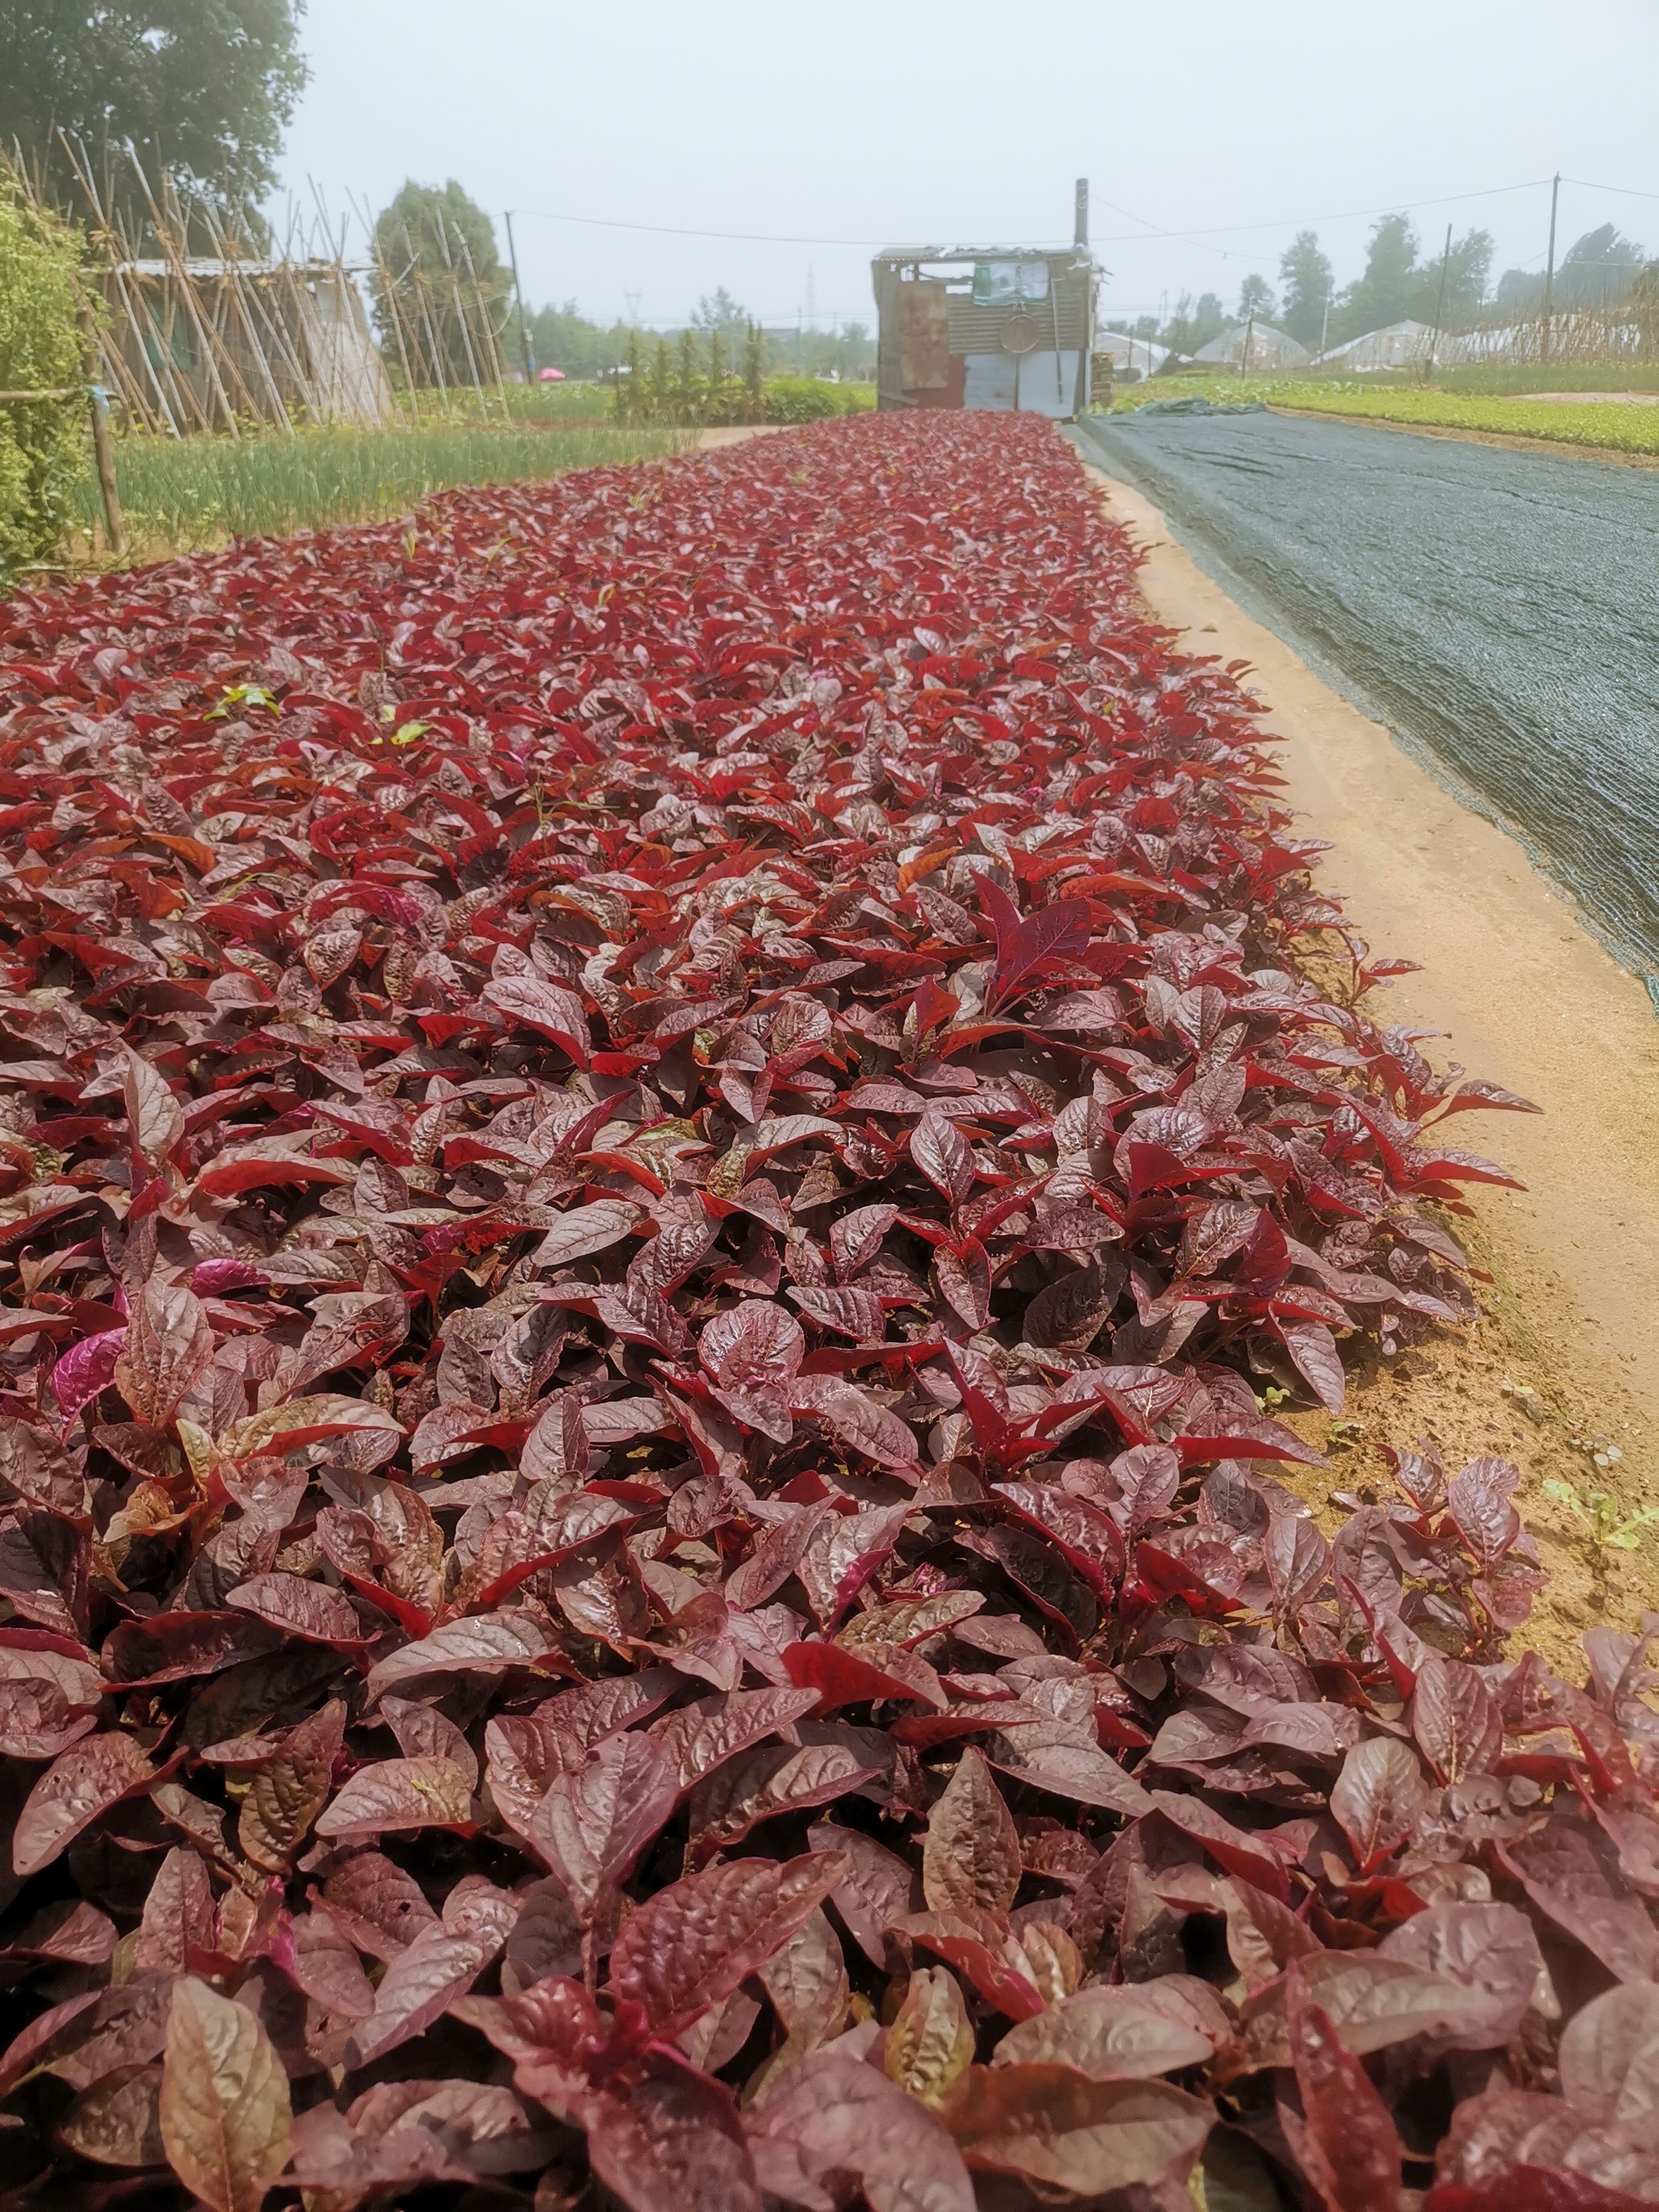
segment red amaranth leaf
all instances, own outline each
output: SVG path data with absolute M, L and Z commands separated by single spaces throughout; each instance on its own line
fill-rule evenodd
M 1030 2063 L 990 2069 L 973 2068 L 959 2086 L 945 2116 L 970 2166 L 1089 2197 L 1157 2180 L 1200 2148 L 1212 2121 L 1204 2103 L 1161 2081 L 1091 2078 L 1066 2065 Z
M 1289 1975 L 1288 2009 L 1291 2058 L 1302 2107 L 1302 2158 L 1310 2182 L 1331 2212 L 1395 2212 L 1401 2185 L 1401 2145 L 1395 2124 L 1362 2065 L 1345 2050 L 1328 2014 L 1307 1996 L 1297 1967 Z
M 767 1961 L 808 1918 L 848 1871 L 847 1862 L 833 1852 L 809 1854 L 782 1865 L 760 1859 L 730 1861 L 682 1880 L 658 1893 L 626 1923 L 612 1954 L 610 1980 L 617 1997 L 639 2004 L 659 2033 L 673 2033 L 735 1990 L 744 1978 Z
M 826 2185 L 843 2176 L 854 2177 L 872 2212 L 974 2212 L 975 2194 L 959 2152 L 939 2120 L 872 2066 L 832 2051 L 811 2055 L 789 2069 L 762 2094 L 745 2118 L 761 2184 L 772 2195 L 795 2203 L 820 2202 Z
M 1509 1465 L 1399 1449 L 1395 1487 L 1325 1535 L 1275 1475 L 1321 1455 L 1256 1395 L 1271 1374 L 1304 1406 L 1339 1407 L 1345 1368 L 1474 1318 L 1469 1258 L 1431 1212 L 1501 1170 L 1441 1143 L 1449 1114 L 1524 1102 L 1437 1068 L 1368 990 L 1408 964 L 1351 940 L 1353 989 L 1325 995 L 1342 911 L 1284 799 L 1259 702 L 1146 615 L 1131 544 L 1046 420 L 952 408 L 879 410 L 703 455 L 446 494 L 413 516 L 16 592 L 0 610 L 0 1249 L 13 1267 L 0 1311 L 0 1783 L 18 1856 L 2 1949 L 15 2033 L 3 2075 L 42 2203 L 165 2169 L 163 2053 L 175 1988 L 198 1978 L 228 2050 L 255 2022 L 301 2110 L 285 2185 L 333 2204 L 505 2188 L 542 2200 L 971 2212 L 958 2126 L 985 2196 L 1182 2197 L 1212 2112 L 1229 2114 L 1201 2191 L 1350 2188 L 1293 2051 L 1287 1971 L 1400 2119 L 1431 2212 L 1620 2212 L 1659 2191 L 1638 1997 L 1656 1968 L 1651 1656 L 1637 1630 L 1594 1631 L 1586 1687 L 1504 1646 L 1540 1586 Z M 262 2191 L 276 2149 L 232 2158 L 229 2075 L 200 2105 L 221 2150 L 179 2178 L 210 2199 Z M 1465 2094 L 1499 2061 L 1534 2087 Z M 481 2082 L 480 2035 L 514 2073 Z
M 83 1830 L 128 1796 L 149 1789 L 157 1778 L 157 1771 L 131 1735 L 112 1731 L 76 1743 L 60 1755 L 40 1777 L 21 1807 L 11 1838 L 11 1863 L 18 1876 L 30 1875 L 58 1856 Z

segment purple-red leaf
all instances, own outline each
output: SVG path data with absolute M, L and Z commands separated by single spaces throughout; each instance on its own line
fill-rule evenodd
M 625 1923 L 611 1956 L 611 1982 L 617 1996 L 639 2004 L 660 2034 L 672 2034 L 729 1994 L 788 1941 L 848 1871 L 847 1862 L 835 1853 L 812 1853 L 784 1864 L 761 1859 L 733 1860 L 684 1878 L 652 1896 Z

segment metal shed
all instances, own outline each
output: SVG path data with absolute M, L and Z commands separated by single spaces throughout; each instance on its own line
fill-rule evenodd
M 876 256 L 871 266 L 878 318 L 878 390 L 879 407 L 1018 410 L 1069 419 L 1088 406 L 1098 270 L 1087 243 L 1087 181 L 1078 183 L 1074 243 L 1070 248 L 928 246 L 889 248 Z

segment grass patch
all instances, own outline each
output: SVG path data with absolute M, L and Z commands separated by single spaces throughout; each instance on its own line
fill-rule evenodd
M 482 398 L 476 392 L 453 388 L 447 393 L 448 414 L 441 410 L 436 392 L 420 392 L 415 395 L 425 426 L 458 420 L 502 424 L 503 403 L 512 422 L 541 426 L 599 425 L 608 420 L 615 386 L 607 380 L 569 380 L 561 384 L 491 386 Z
M 304 528 L 381 520 L 403 513 L 435 492 L 460 487 L 535 480 L 589 466 L 621 464 L 684 451 L 694 441 L 687 432 L 607 427 L 576 429 L 480 423 L 452 418 L 428 425 L 383 430 L 330 429 L 289 438 L 275 434 L 178 441 L 136 435 L 116 441 L 117 483 L 134 544 L 195 549 L 233 537 L 275 537 Z M 74 521 L 89 538 L 101 518 L 96 483 L 89 470 L 76 488 Z
M 1153 400 L 1199 395 L 1219 404 L 1250 400 L 1359 418 L 1431 428 L 1449 428 L 1551 440 L 1611 451 L 1659 455 L 1659 409 L 1612 402 L 1569 404 L 1432 386 L 1363 383 L 1356 380 L 1260 379 L 1174 376 L 1151 380 L 1122 390 L 1115 401 L 1113 414 L 1132 413 Z M 1614 389 L 1644 389 L 1628 370 Z M 1583 381 L 1556 389 L 1593 389 Z M 1535 383 L 1524 389 L 1548 388 Z

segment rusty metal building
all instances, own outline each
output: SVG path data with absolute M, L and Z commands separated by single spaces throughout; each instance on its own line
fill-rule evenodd
M 884 249 L 871 264 L 878 319 L 878 388 L 880 408 L 959 408 L 1030 411 L 1060 418 L 1075 417 L 1088 406 L 1099 270 L 1087 246 L 1087 179 L 1078 183 L 1074 242 L 1069 249 L 918 246 Z

